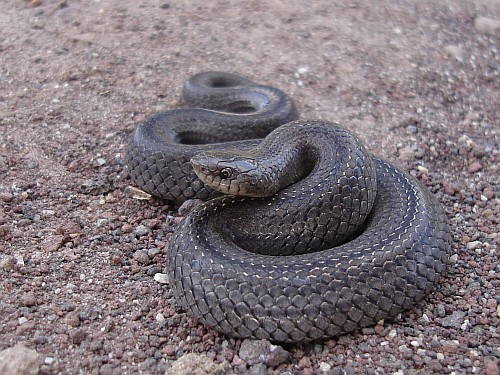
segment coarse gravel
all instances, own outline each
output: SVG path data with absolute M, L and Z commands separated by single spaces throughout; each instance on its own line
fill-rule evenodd
M 41 374 L 142 374 L 186 373 L 195 366 L 206 373 L 265 374 L 498 374 L 500 355 L 499 230 L 500 6 L 497 0 L 313 1 L 163 1 L 3 0 L 0 8 L 0 369 L 7 373 L 6 363 L 16 367 L 21 375 L 34 368 Z M 125 191 L 130 183 L 124 164 L 125 148 L 133 128 L 151 114 L 180 106 L 182 82 L 194 73 L 206 70 L 229 71 L 282 89 L 293 97 L 302 118 L 338 121 L 358 135 L 370 151 L 395 163 L 419 178 L 445 207 L 452 228 L 453 246 L 449 267 L 432 294 L 396 319 L 352 334 L 309 345 L 275 346 L 267 342 L 229 339 L 191 320 L 174 301 L 164 269 L 167 245 L 181 217 L 177 209 L 164 202 L 134 198 Z M 267 360 L 259 364 L 254 355 L 260 350 Z

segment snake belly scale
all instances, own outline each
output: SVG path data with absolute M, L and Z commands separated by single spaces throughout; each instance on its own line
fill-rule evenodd
M 185 310 L 202 323 L 232 337 L 268 339 L 274 342 L 305 342 L 330 338 L 395 317 L 430 292 L 445 268 L 450 250 L 450 236 L 446 217 L 436 198 L 415 179 L 387 162 L 369 154 L 354 136 L 337 124 L 318 121 L 297 121 L 297 113 L 291 100 L 280 90 L 225 73 L 205 72 L 191 77 L 184 86 L 184 99 L 191 108 L 168 111 L 152 116 L 136 129 L 129 146 L 128 163 L 131 176 L 139 188 L 178 204 L 189 198 L 209 199 L 191 212 L 182 222 L 171 240 L 167 258 L 169 277 L 175 296 Z

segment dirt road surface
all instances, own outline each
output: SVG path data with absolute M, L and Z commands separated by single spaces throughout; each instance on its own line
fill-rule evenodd
M 0 11 L 0 356 L 12 366 L 31 365 L 42 374 L 186 374 L 190 365 L 209 373 L 288 374 L 498 374 L 500 352 L 499 329 L 499 203 L 500 3 L 496 1 L 417 1 L 257 1 L 153 1 L 1 0 Z M 229 339 L 191 320 L 175 302 L 163 276 L 166 246 L 178 220 L 176 209 L 162 202 L 136 201 L 123 192 L 130 183 L 124 164 L 124 151 L 133 127 L 155 112 L 179 107 L 182 82 L 194 73 L 206 70 L 230 71 L 281 88 L 292 96 L 303 118 L 338 121 L 357 134 L 371 152 L 388 159 L 418 177 L 443 203 L 452 226 L 453 250 L 447 272 L 431 295 L 396 320 L 349 335 L 314 344 L 271 349 L 266 343 Z M 271 358 L 262 363 L 251 356 L 259 351 Z

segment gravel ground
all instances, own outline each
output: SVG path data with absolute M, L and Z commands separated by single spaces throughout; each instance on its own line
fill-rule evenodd
M 348 1 L 335 3 L 329 0 L 308 1 L 153 1 L 1 0 L 0 25 L 0 373 L 31 373 L 30 369 L 45 374 L 182 374 L 195 365 L 203 373 L 294 374 L 498 374 L 500 353 L 499 326 L 499 117 L 500 89 L 499 72 L 500 3 L 494 0 L 462 1 Z M 445 206 L 452 227 L 453 251 L 447 272 L 432 294 L 397 320 L 318 344 L 275 347 L 266 342 L 229 339 L 196 323 L 179 309 L 162 274 L 167 243 L 180 219 L 175 208 L 161 202 L 138 201 L 123 193 L 130 182 L 123 164 L 126 142 L 136 124 L 158 111 L 179 106 L 182 82 L 193 73 L 209 69 L 234 72 L 281 88 L 293 97 L 304 119 L 322 119 L 342 122 L 362 139 L 369 150 L 396 163 L 422 180 Z

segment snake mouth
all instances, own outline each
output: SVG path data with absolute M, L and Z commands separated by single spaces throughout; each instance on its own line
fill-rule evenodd
M 206 165 L 206 159 L 202 156 L 204 155 L 198 155 L 190 159 L 193 170 L 198 177 L 199 178 L 204 182 L 205 182 L 206 177 L 210 172 L 209 168 Z

